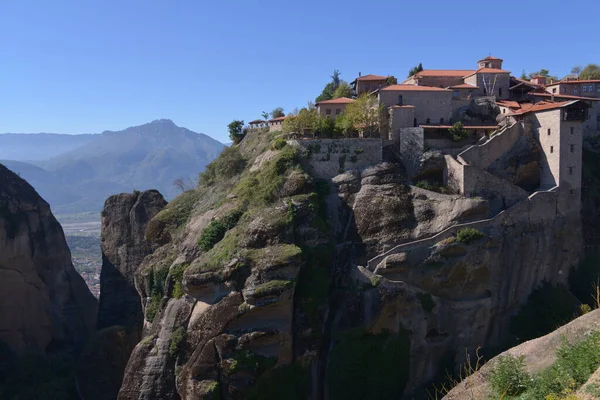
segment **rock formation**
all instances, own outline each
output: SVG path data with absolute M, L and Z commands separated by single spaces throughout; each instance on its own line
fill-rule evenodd
M 28 183 L 0 164 L 0 339 L 17 353 L 30 349 L 51 353 L 72 353 L 82 348 L 87 338 L 95 329 L 97 310 L 97 302 L 86 286 L 84 281 L 74 268 L 61 226 L 53 216 L 48 205 Z

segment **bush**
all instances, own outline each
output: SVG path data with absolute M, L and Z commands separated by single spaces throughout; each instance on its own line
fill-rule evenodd
M 206 166 L 205 171 L 200 174 L 199 179 L 199 185 L 209 186 L 217 179 L 229 179 L 243 171 L 246 165 L 246 160 L 242 155 L 238 148 L 239 147 L 226 147 L 216 159 Z
M 568 290 L 564 285 L 553 285 L 545 281 L 531 293 L 526 304 L 522 306 L 517 315 L 511 319 L 510 329 L 512 334 L 520 341 L 526 341 L 546 334 L 565 324 L 573 319 L 576 309 L 575 300 Z
M 465 228 L 461 229 L 457 232 L 456 239 L 460 242 L 467 244 L 480 239 L 484 237 L 485 235 L 480 231 L 476 229 L 472 228 Z
M 274 139 L 271 145 L 272 149 L 275 150 L 280 150 L 286 146 L 287 145 L 287 141 L 282 137 L 278 137 Z
M 504 355 L 499 357 L 491 372 L 489 382 L 496 395 L 501 396 L 498 398 L 503 398 L 506 396 L 517 396 L 525 391 L 530 380 L 530 376 L 524 370 L 525 365 L 523 356 L 517 357 L 510 355 Z
M 185 340 L 187 335 L 186 329 L 183 327 L 178 327 L 172 334 L 170 339 L 169 350 L 169 354 L 174 357 L 178 355 Z
M 463 140 L 467 138 L 468 136 L 468 131 L 464 128 L 463 123 L 459 121 L 454 124 L 449 130 L 452 140 L 458 142 Z
M 186 264 L 182 264 L 171 268 L 170 273 L 171 279 L 173 283 L 173 290 L 171 296 L 174 298 L 181 298 L 185 293 L 183 289 L 183 285 L 182 283 L 183 279 L 183 275 L 188 265 Z
M 236 225 L 243 213 L 243 210 L 235 210 L 219 219 L 211 221 L 211 222 L 202 232 L 198 242 L 199 247 L 204 251 L 207 251 L 214 247 L 215 244 L 222 240 L 226 232 L 231 229 Z

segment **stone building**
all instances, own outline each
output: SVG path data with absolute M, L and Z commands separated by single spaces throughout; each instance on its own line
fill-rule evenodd
M 552 82 L 545 86 L 546 91 L 553 94 L 568 95 L 587 97 L 600 98 L 600 80 L 581 80 L 568 78 L 557 82 Z
M 359 72 L 359 76 L 353 81 L 351 83 L 355 95 L 358 96 L 364 93 L 371 93 L 376 90 L 380 89 L 388 85 L 388 79 L 389 77 L 370 74 L 362 76 Z
M 267 121 L 258 119 L 256 120 L 251 121 L 248 123 L 250 129 L 258 129 L 262 128 L 267 127 Z
M 347 105 L 355 101 L 345 97 L 335 99 L 322 101 L 315 104 L 317 111 L 320 116 L 334 119 L 341 114 L 342 114 Z
M 378 98 L 379 102 L 384 104 L 387 108 L 395 106 L 414 106 L 404 110 L 401 108 L 395 108 L 394 112 L 403 114 L 402 118 L 402 123 L 413 122 L 403 127 L 415 127 L 421 124 L 444 124 L 449 122 L 452 116 L 452 103 L 453 91 L 448 89 L 444 89 L 437 87 L 422 86 L 402 84 L 388 86 L 378 91 Z M 412 121 L 408 121 L 407 113 L 412 113 Z
M 284 117 L 279 117 L 271 119 L 268 121 L 269 131 L 281 131 L 283 122 L 289 117 L 285 116 L 282 116 Z

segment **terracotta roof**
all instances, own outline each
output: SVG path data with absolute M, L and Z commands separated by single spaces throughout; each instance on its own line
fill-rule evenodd
M 265 123 L 268 121 L 262 120 L 258 119 L 260 120 L 254 120 L 249 122 L 249 124 L 256 124 Z
M 386 76 L 382 76 L 370 74 L 367 75 L 361 76 L 360 76 L 355 79 L 355 81 L 362 81 L 381 80 L 387 80 L 388 77 Z
M 503 106 L 511 108 L 521 108 L 521 105 L 516 101 L 501 100 L 497 100 L 496 102 L 499 106 Z
M 568 84 L 587 83 L 600 83 L 600 80 L 567 80 L 563 81 L 559 81 L 551 83 L 545 85 L 546 87 L 561 84 Z
M 447 89 L 437 87 L 425 86 L 405 84 L 395 84 L 379 89 L 381 91 L 450 91 Z
M 464 83 L 463 84 L 455 85 L 448 88 L 452 89 L 479 89 L 477 86 L 466 83 Z
M 552 98 L 550 97 L 578 100 L 600 101 L 600 98 L 595 98 L 578 96 L 561 94 L 554 94 L 546 92 L 542 93 L 538 92 L 531 92 L 526 94 L 529 94 L 527 95 L 542 97 L 547 97 Z
M 274 118 L 269 120 L 268 122 L 275 122 L 282 121 L 288 118 L 288 116 L 282 116 L 284 117 L 280 117 Z
M 510 73 L 510 71 L 502 70 L 503 69 L 487 68 L 481 68 L 469 74 L 464 76 L 464 78 L 471 76 L 478 73 L 494 73 L 498 74 L 503 73 Z
M 317 103 L 316 104 L 316 105 L 323 104 L 346 104 L 354 102 L 355 100 L 348 98 L 344 97 L 340 97 L 342 98 L 339 98 L 328 100 L 321 101 Z
M 422 70 L 413 76 L 420 77 L 462 77 L 468 74 L 475 72 L 475 70 Z
M 572 101 L 554 102 L 549 102 L 543 101 L 533 104 L 527 107 L 523 104 L 521 110 L 511 114 L 512 115 L 521 115 L 532 112 L 538 112 L 551 110 L 560 108 L 571 105 L 579 101 L 580 100 L 570 100 Z
M 492 56 L 488 56 L 478 61 L 479 62 L 489 60 L 498 60 L 503 61 L 502 59 Z
M 473 125 L 469 126 L 463 126 L 464 129 L 472 129 L 470 130 L 477 129 L 495 129 L 499 128 L 499 125 L 480 125 L 474 126 L 476 125 Z M 448 129 L 454 127 L 451 125 L 419 125 L 420 127 L 429 129 L 432 128 Z

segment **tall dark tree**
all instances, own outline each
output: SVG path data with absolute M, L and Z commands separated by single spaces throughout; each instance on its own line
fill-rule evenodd
M 582 69 L 580 75 L 579 73 L 579 78 L 582 79 L 586 80 L 593 79 L 595 80 L 600 79 L 600 66 L 596 64 L 588 64 Z
M 410 77 L 418 73 L 419 72 L 423 71 L 423 68 L 422 63 L 419 63 L 418 65 L 410 69 L 409 72 L 408 77 Z
M 325 101 L 326 100 L 330 100 L 334 98 L 334 94 L 336 90 L 339 86 L 341 81 L 340 77 L 341 73 L 336 68 L 331 76 L 330 74 L 331 81 L 325 85 L 324 89 L 323 89 L 321 94 L 315 99 L 315 102 Z
M 285 115 L 284 109 L 281 107 L 276 107 L 271 113 L 271 117 L 273 118 L 277 118 L 284 117 Z

